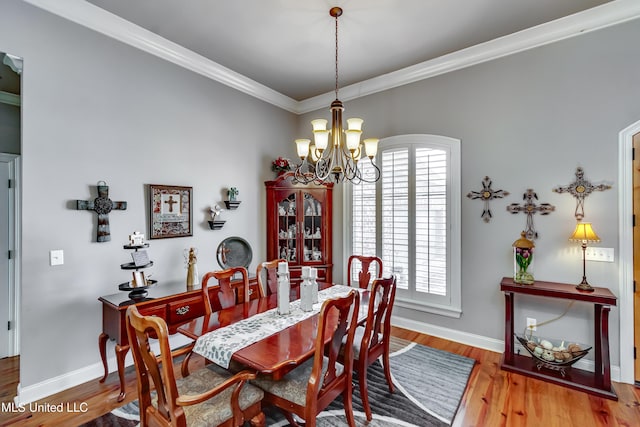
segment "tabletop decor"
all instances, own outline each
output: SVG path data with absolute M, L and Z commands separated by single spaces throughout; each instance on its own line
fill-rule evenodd
M 536 368 L 539 370 L 543 368 L 558 371 L 562 377 L 566 376 L 566 369 L 586 355 L 591 348 L 585 345 L 576 343 L 571 343 L 567 344 L 563 341 L 554 340 L 540 337 L 515 335 L 525 349 L 532 355 L 535 360 Z
M 225 239 L 219 244 L 216 251 L 218 264 L 224 269 L 232 267 L 243 267 L 248 268 L 252 259 L 252 249 L 250 244 L 245 239 L 236 236 L 232 236 Z
M 292 165 L 290 160 L 286 158 L 280 157 L 276 158 L 278 159 L 273 160 L 272 165 L 271 167 L 272 171 L 276 172 L 278 176 L 282 174 L 292 170 Z
M 586 197 L 595 191 L 604 191 L 612 188 L 612 186 L 607 184 L 602 184 L 594 185 L 589 181 L 584 178 L 584 168 L 578 167 L 575 172 L 576 180 L 568 185 L 556 187 L 551 191 L 558 193 L 564 193 L 566 192 L 572 195 L 576 200 L 576 208 L 574 213 L 576 220 L 581 221 L 584 217 L 584 202 Z
M 582 282 L 575 287 L 579 290 L 593 293 L 594 289 L 588 282 L 586 276 L 586 253 L 587 243 L 595 243 L 600 242 L 600 239 L 593 229 L 591 223 L 578 222 L 573 233 L 569 238 L 569 241 L 574 242 L 580 242 L 582 250 L 583 272 Z
M 211 220 L 208 221 L 209 225 L 212 230 L 218 230 L 222 228 L 226 221 L 224 220 L 217 219 L 220 215 L 222 211 L 221 207 L 217 204 L 214 207 L 210 208 L 210 210 Z
M 517 240 L 513 243 L 514 269 L 514 282 L 522 284 L 534 284 L 534 278 L 532 272 L 533 255 L 535 244 L 530 240 L 526 238 L 526 234 L 523 230 L 521 234 L 521 238 Z
M 492 183 L 491 179 L 487 176 L 485 176 L 482 182 L 482 187 L 483 187 L 481 191 L 472 191 L 467 194 L 467 197 L 474 200 L 477 199 L 481 199 L 484 203 L 484 207 L 482 212 L 481 217 L 483 221 L 488 223 L 492 217 L 492 214 L 489 206 L 489 202 L 494 199 L 501 198 L 509 195 L 510 193 L 504 190 L 495 190 L 491 189 Z
M 172 186 L 149 184 L 150 218 L 150 238 L 154 239 L 192 236 L 192 187 Z
M 237 200 L 237 197 L 239 193 L 239 191 L 236 187 L 232 187 L 227 190 L 228 200 L 225 200 L 224 202 L 227 209 L 232 210 L 237 209 L 241 201 Z
M 538 239 L 538 234 L 533 223 L 533 215 L 538 212 L 542 215 L 547 215 L 554 211 L 555 207 L 548 203 L 542 203 L 537 205 L 534 200 L 538 200 L 537 193 L 532 189 L 527 189 L 523 196 L 524 203 L 522 205 L 515 203 L 510 204 L 506 209 L 510 212 L 514 214 L 522 212 L 527 215 L 526 227 L 525 231 L 527 239 Z

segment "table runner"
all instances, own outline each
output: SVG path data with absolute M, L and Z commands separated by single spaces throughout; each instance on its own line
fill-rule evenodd
M 300 299 L 290 302 L 290 313 L 286 315 L 279 315 L 276 308 L 255 315 L 222 328 L 206 333 L 197 339 L 193 351 L 209 360 L 227 369 L 233 353 L 314 315 L 319 312 L 323 302 L 328 299 L 346 296 L 354 288 L 341 285 L 335 285 L 318 292 L 318 303 L 314 304 L 312 311 L 306 312 L 300 309 Z

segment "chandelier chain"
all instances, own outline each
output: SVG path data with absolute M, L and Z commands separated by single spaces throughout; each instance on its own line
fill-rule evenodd
M 339 81 L 338 66 L 338 15 L 336 15 L 335 18 L 335 94 L 337 100 L 338 98 Z

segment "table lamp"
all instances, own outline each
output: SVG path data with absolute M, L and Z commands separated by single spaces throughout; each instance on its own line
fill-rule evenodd
M 569 238 L 569 241 L 574 242 L 581 242 L 583 263 L 583 273 L 582 282 L 576 286 L 577 289 L 582 291 L 593 292 L 594 288 L 587 282 L 586 275 L 586 253 L 587 243 L 595 243 L 600 242 L 600 239 L 594 231 L 590 223 L 578 222 L 573 233 Z

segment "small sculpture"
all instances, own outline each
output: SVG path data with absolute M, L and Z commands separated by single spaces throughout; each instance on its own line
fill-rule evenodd
M 145 241 L 144 238 L 144 234 L 141 233 L 137 231 L 135 231 L 130 235 L 129 236 L 129 245 L 132 246 L 144 246 Z
M 212 221 L 216 221 L 216 217 L 220 214 L 222 210 L 220 206 L 216 204 L 215 206 L 210 209 Z
M 228 191 L 228 195 L 229 201 L 236 201 L 236 198 L 239 193 L 239 190 L 235 187 L 231 187 Z
M 197 269 L 197 249 L 192 247 L 187 251 L 187 249 L 184 250 L 185 256 L 187 263 L 187 274 L 186 285 L 188 291 L 193 290 L 195 285 L 199 284 L 198 274 Z

